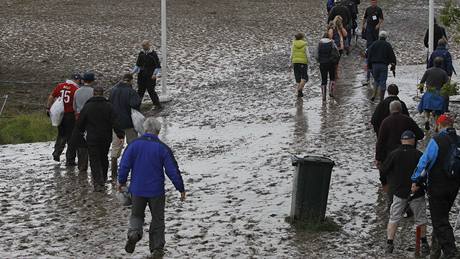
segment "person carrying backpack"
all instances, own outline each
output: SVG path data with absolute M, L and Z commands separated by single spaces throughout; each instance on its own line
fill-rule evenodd
M 431 258 L 439 258 L 441 250 L 445 258 L 457 258 L 458 252 L 456 247 L 453 229 L 449 222 L 449 214 L 457 195 L 459 188 L 460 160 L 458 156 L 460 155 L 459 149 L 460 140 L 453 127 L 454 121 L 449 115 L 443 114 L 437 120 L 437 124 L 440 132 L 431 139 L 414 172 L 411 178 L 412 182 L 412 193 L 417 192 L 426 182 L 431 217 L 433 228 Z
M 335 78 L 336 71 L 336 67 L 340 57 L 339 51 L 335 43 L 329 38 L 327 33 L 325 33 L 320 41 L 318 45 L 318 51 L 317 55 L 318 59 L 318 63 L 320 64 L 320 70 L 322 82 L 321 85 L 322 97 L 324 101 L 326 98 L 328 79 L 328 74 L 330 79 L 329 86 L 329 93 L 330 97 L 333 97 L 336 77 Z

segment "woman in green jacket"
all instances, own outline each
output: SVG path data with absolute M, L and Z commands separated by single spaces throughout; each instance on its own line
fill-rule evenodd
M 299 98 L 303 96 L 303 89 L 305 85 L 308 80 L 308 45 L 305 38 L 305 34 L 301 33 L 295 34 L 295 39 L 292 43 L 291 50 L 291 55 L 290 59 L 292 63 L 291 68 L 293 65 L 295 78 L 297 85 L 297 93 Z

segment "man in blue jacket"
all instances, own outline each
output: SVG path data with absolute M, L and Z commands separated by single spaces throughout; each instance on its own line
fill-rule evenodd
M 444 38 L 439 40 L 438 45 L 434 52 L 431 55 L 428 62 L 427 67 L 428 68 L 430 68 L 434 66 L 434 61 L 436 57 L 440 57 L 443 59 L 443 63 L 441 67 L 448 74 L 449 78 L 451 78 L 454 71 L 455 71 L 452 62 L 452 57 L 448 49 L 447 48 L 447 42 Z
M 449 163 L 450 151 L 451 144 L 458 143 L 458 138 L 456 131 L 453 127 L 454 122 L 453 119 L 446 115 L 442 115 L 438 118 L 437 123 L 440 128 L 440 133 L 431 139 L 424 153 L 419 161 L 416 169 L 411 178 L 413 183 L 411 188 L 413 193 L 417 192 L 426 180 L 430 212 L 433 226 L 432 245 L 432 253 L 430 258 L 440 258 L 441 250 L 445 258 L 458 258 L 458 252 L 456 247 L 453 229 L 449 221 L 449 214 L 457 195 L 459 188 L 458 179 L 455 179 L 448 175 L 445 165 Z
M 158 137 L 161 127 L 161 123 L 152 117 L 146 119 L 144 123 L 145 134 L 128 145 L 123 155 L 120 163 L 118 179 L 119 185 L 119 192 L 125 186 L 128 178 L 129 172 L 131 172 L 131 179 L 129 187 L 129 191 L 132 195 L 132 209 L 129 222 L 128 239 L 125 248 L 126 252 L 133 253 L 137 242 L 142 238 L 146 204 L 148 204 L 152 217 L 149 232 L 149 248 L 153 256 L 162 256 L 165 243 L 165 225 L 164 218 L 165 196 L 165 189 L 164 185 L 165 177 L 165 173 L 172 182 L 177 190 L 181 193 L 181 201 L 185 200 L 186 195 L 182 178 L 178 165 L 171 150 L 167 145 L 160 141 Z

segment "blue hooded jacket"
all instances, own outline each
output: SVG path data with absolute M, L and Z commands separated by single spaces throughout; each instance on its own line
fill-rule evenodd
M 164 184 L 165 178 L 165 173 L 180 193 L 185 192 L 183 181 L 178 165 L 170 148 L 165 144 L 159 140 L 158 136 L 148 133 L 130 143 L 124 152 L 120 164 L 119 169 L 118 182 L 125 185 L 131 170 L 131 180 L 129 188 L 129 192 L 134 196 L 149 198 L 155 197 L 164 196 L 165 192 Z
M 446 46 L 440 45 L 439 44 L 435 51 L 434 50 L 430 57 L 426 68 L 430 68 L 434 66 L 434 58 L 439 57 L 443 58 L 443 64 L 441 68 L 445 70 L 450 78 L 455 70 L 452 63 L 452 57 Z

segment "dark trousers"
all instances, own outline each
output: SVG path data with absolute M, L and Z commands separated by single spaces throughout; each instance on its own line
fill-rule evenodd
M 377 40 L 378 40 L 379 30 L 377 30 L 374 28 L 368 28 L 371 26 L 369 25 L 368 24 L 365 33 L 365 37 L 367 42 L 366 47 L 369 48 L 371 44 Z
M 139 75 L 138 80 L 138 93 L 142 101 L 146 90 L 147 90 L 152 102 L 155 106 L 159 106 L 160 105 L 159 98 L 155 90 L 156 82 L 156 80 L 154 80 L 150 77 L 143 76 Z
M 321 63 L 320 66 L 321 79 L 322 81 L 321 85 L 327 85 L 328 79 L 328 74 L 329 76 L 330 81 L 335 81 L 335 74 L 336 64 L 330 63 Z
M 385 91 L 386 89 L 386 82 L 388 78 L 388 66 L 387 64 L 379 63 L 373 63 L 372 66 L 372 75 L 374 79 L 377 86 L 381 91 Z
M 67 163 L 75 161 L 76 153 L 76 149 L 72 143 L 71 145 L 71 139 L 73 130 L 75 126 L 75 116 L 73 112 L 71 113 L 65 113 L 61 123 L 58 127 L 58 135 L 55 144 L 54 148 L 53 157 L 59 157 L 62 153 L 67 144 L 66 159 Z
M 76 149 L 76 153 L 78 160 L 78 167 L 79 171 L 86 171 L 88 168 L 88 159 L 89 161 L 88 155 L 88 151 L 87 144 L 84 138 L 78 130 L 76 126 L 73 130 L 73 131 L 70 143 Z
M 149 245 L 150 251 L 158 250 L 159 249 L 163 249 L 165 245 L 165 224 L 164 220 L 165 198 L 164 196 L 151 198 L 147 198 L 135 196 L 132 197 L 132 208 L 129 223 L 128 238 L 134 240 L 138 241 L 142 238 L 143 232 L 143 227 L 145 215 L 145 209 L 148 203 L 152 219 L 149 230 Z
M 428 191 L 428 197 L 433 229 L 433 242 L 434 246 L 439 246 L 446 258 L 451 258 L 457 254 L 457 249 L 455 243 L 455 238 L 453 233 L 453 229 L 449 222 L 449 214 L 457 195 L 458 190 L 458 186 L 452 186 L 452 184 L 447 183 L 444 185 L 433 186 L 434 188 L 430 187 Z
M 108 155 L 110 147 L 110 142 L 108 143 L 88 144 L 88 151 L 90 162 L 91 172 L 94 186 L 103 186 L 107 180 L 107 176 L 109 164 Z

